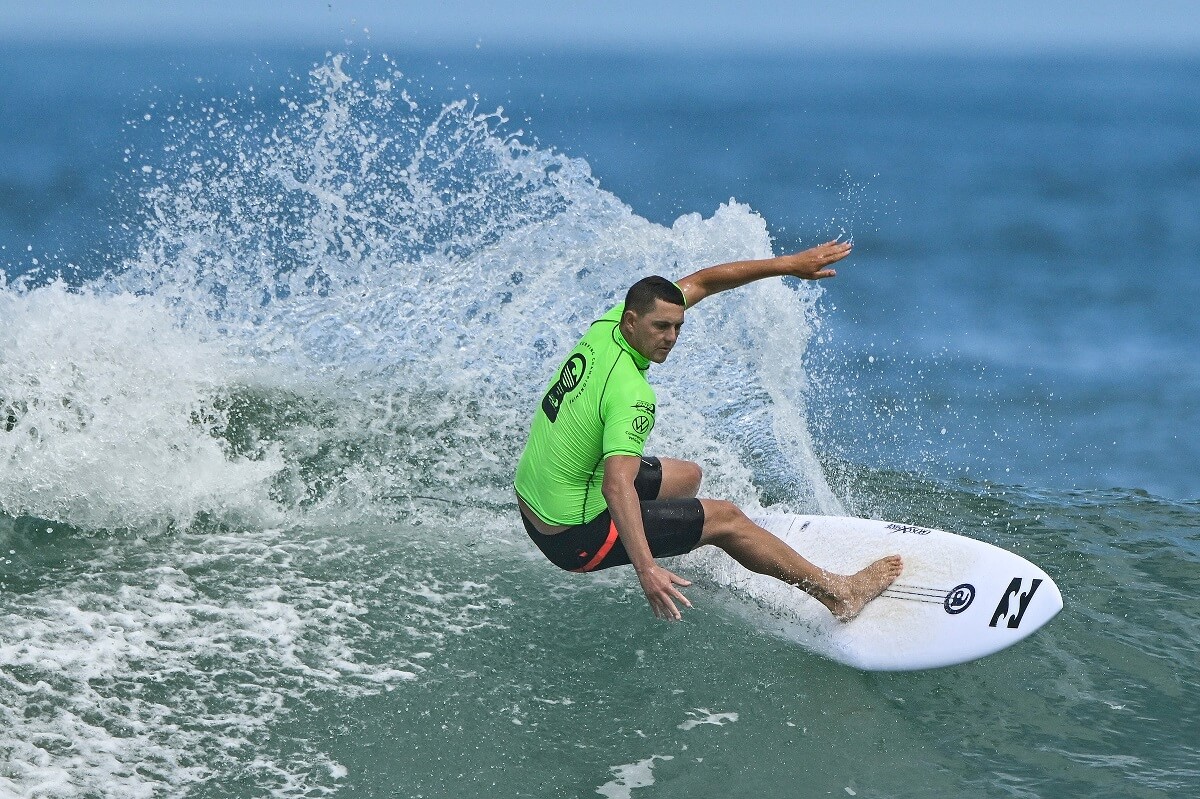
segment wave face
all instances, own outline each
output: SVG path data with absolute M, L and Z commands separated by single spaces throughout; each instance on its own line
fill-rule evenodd
M 163 162 L 144 165 L 143 224 L 136 251 L 124 264 L 76 287 L 11 285 L 0 296 L 6 320 L 2 379 L 8 431 L 0 440 L 11 473 L 0 488 L 0 507 L 12 515 L 30 515 L 91 529 L 186 525 L 198 520 L 277 524 L 307 518 L 397 517 L 421 497 L 470 498 L 472 504 L 509 505 L 510 477 L 538 393 L 557 362 L 583 330 L 643 274 L 663 273 L 676 278 L 710 263 L 771 254 L 764 220 L 733 201 L 707 219 L 693 213 L 664 228 L 639 217 L 592 179 L 586 163 L 521 143 L 499 112 L 484 113 L 467 100 L 428 110 L 412 99 L 404 77 L 386 58 L 352 65 L 337 55 L 313 70 L 305 97 L 282 96 L 283 115 L 270 118 L 245 98 L 170 116 Z M 713 483 L 746 502 L 755 500 L 747 468 L 782 460 L 799 505 L 835 506 L 810 450 L 802 409 L 804 349 L 813 331 L 815 289 L 774 282 L 713 300 L 689 318 L 684 353 L 652 374 L 667 409 L 656 446 L 706 463 Z

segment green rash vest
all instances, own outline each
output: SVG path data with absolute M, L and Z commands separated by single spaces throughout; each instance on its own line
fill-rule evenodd
M 642 456 L 646 439 L 654 426 L 656 397 L 645 376 L 650 362 L 627 343 L 618 327 L 625 307 L 622 302 L 594 322 L 567 358 L 544 395 L 532 423 L 530 436 L 517 468 L 515 486 L 518 495 L 545 522 L 556 525 L 579 525 L 591 521 L 607 507 L 601 490 L 604 474 L 604 458 L 613 455 Z

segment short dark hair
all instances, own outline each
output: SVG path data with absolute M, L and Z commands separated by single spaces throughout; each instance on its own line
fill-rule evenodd
M 682 290 L 674 283 L 663 277 L 655 275 L 643 278 L 637 282 L 628 290 L 625 300 L 625 310 L 632 311 L 640 316 L 653 310 L 656 299 L 660 299 L 668 303 L 686 307 L 686 301 Z

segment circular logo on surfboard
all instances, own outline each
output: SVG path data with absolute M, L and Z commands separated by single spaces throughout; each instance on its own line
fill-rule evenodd
M 970 584 L 960 584 L 947 593 L 943 604 L 945 611 L 949 614 L 955 615 L 967 610 L 973 601 L 975 594 L 975 588 Z

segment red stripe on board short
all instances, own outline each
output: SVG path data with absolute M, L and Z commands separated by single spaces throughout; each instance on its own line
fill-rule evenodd
M 610 552 L 618 539 L 618 535 L 615 523 L 610 521 L 608 536 L 603 544 L 592 558 L 584 566 L 577 569 L 572 569 L 571 572 L 589 572 L 598 566 Z

